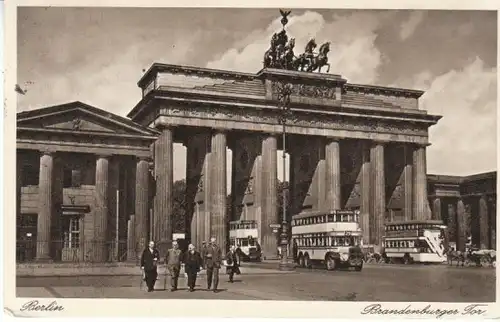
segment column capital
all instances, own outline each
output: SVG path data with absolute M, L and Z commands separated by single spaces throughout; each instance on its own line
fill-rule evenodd
M 100 159 L 107 159 L 109 160 L 113 155 L 109 153 L 99 153 L 95 155 L 97 160 Z
M 136 159 L 137 162 L 145 161 L 149 163 L 154 161 L 152 159 L 152 158 L 148 156 L 138 156 Z
M 210 129 L 212 134 L 218 134 L 216 133 L 226 134 L 231 130 L 219 127 L 211 127 Z
M 54 155 L 56 152 L 57 151 L 53 148 L 44 147 L 39 150 L 41 156 L 46 155 L 50 156 L 54 156 Z
M 325 139 L 325 140 L 329 142 L 334 141 L 339 142 L 344 139 L 346 138 L 334 136 L 327 136 L 323 138 Z
M 165 130 L 172 130 L 176 127 L 174 126 L 169 124 L 159 123 L 157 124 L 155 124 L 154 127 L 155 129 L 161 132 Z

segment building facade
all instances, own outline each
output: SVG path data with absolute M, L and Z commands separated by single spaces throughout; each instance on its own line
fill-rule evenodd
M 260 243 L 266 258 L 276 254 L 277 236 L 268 225 L 282 222 L 277 201 L 277 150 L 285 148 L 290 157 L 290 193 L 292 204 L 288 216 L 305 212 L 344 209 L 359 209 L 365 244 L 381 245 L 384 222 L 391 220 L 401 220 L 442 218 L 450 227 L 460 249 L 469 224 L 473 241 L 489 247 L 494 245 L 496 178 L 477 176 L 462 178 L 426 175 L 426 148 L 429 144 L 427 130 L 441 118 L 419 109 L 418 100 L 422 91 L 352 84 L 338 75 L 266 68 L 255 74 L 249 74 L 174 65 L 154 64 L 138 82 L 144 96 L 126 118 L 77 102 L 18 113 L 17 126 L 17 244 L 19 260 L 93 261 L 134 260 L 149 238 L 166 247 L 172 238 L 173 143 L 181 143 L 187 148 L 186 171 L 186 204 L 187 238 L 198 247 L 214 235 L 224 249 L 227 245 L 229 220 L 254 220 L 258 222 Z M 283 113 L 278 97 L 284 83 L 290 88 L 286 147 L 280 139 L 283 129 L 280 119 Z M 226 207 L 227 191 L 226 153 L 228 149 L 233 150 L 231 207 Z M 469 212 L 470 223 L 463 221 Z

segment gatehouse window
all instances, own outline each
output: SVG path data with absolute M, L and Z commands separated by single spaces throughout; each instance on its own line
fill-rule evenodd
M 24 165 L 21 171 L 22 171 L 21 186 L 38 186 L 39 182 L 39 168 L 29 164 L 28 165 Z

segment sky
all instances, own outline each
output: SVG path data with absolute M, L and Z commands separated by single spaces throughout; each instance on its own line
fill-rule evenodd
M 268 47 L 271 35 L 281 27 L 278 9 L 183 9 L 161 8 L 20 8 L 18 12 L 18 82 L 28 93 L 18 96 L 18 111 L 24 111 L 78 100 L 124 117 L 139 102 L 142 94 L 136 83 L 153 62 L 188 65 L 254 73 L 260 70 L 263 53 Z M 329 58 L 332 73 L 342 75 L 348 82 L 425 90 L 419 107 L 444 117 L 428 131 L 432 145 L 427 148 L 427 171 L 434 174 L 465 175 L 496 170 L 497 24 L 496 12 L 469 11 L 299 10 L 294 9 L 289 17 L 288 34 L 296 39 L 296 52 L 302 51 L 310 37 L 315 37 L 318 43 L 331 42 Z M 174 181 L 185 177 L 185 148 L 176 144 L 174 148 Z M 281 181 L 281 162 L 278 162 L 278 173 Z

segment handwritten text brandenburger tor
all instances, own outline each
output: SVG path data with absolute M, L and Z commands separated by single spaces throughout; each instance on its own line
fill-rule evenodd
M 472 304 L 466 306 L 462 309 L 452 308 L 454 309 L 436 308 L 429 304 L 424 307 L 419 307 L 414 304 L 410 304 L 402 309 L 396 309 L 384 307 L 380 304 L 371 304 L 362 309 L 361 314 L 366 315 L 411 315 L 434 316 L 438 318 L 445 316 L 479 316 L 483 315 L 488 311 L 485 309 L 488 305 Z

